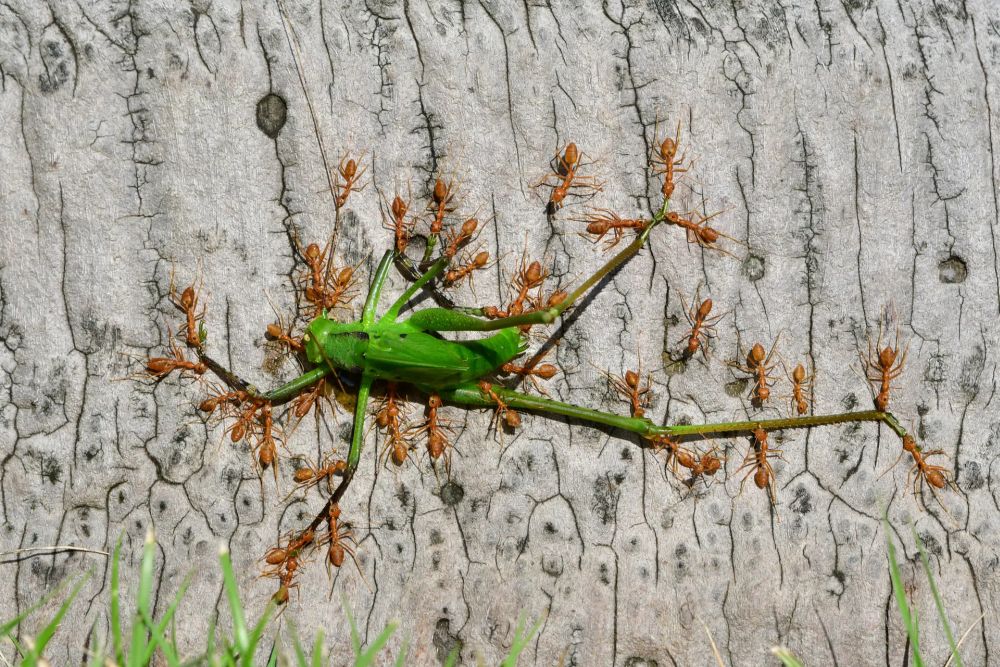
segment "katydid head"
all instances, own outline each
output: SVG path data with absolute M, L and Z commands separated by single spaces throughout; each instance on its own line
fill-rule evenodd
M 362 367 L 364 358 L 363 356 L 368 344 L 368 333 L 362 330 L 362 325 L 358 322 L 342 323 L 323 317 L 318 317 L 309 324 L 303 338 L 307 359 L 315 365 L 325 364 L 333 369 L 356 371 Z

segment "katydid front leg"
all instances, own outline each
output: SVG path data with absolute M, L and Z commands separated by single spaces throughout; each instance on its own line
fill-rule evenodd
M 443 331 L 489 331 L 526 325 L 549 324 L 601 280 L 616 270 L 637 253 L 645 244 L 651 232 L 662 220 L 662 216 L 652 218 L 650 222 L 632 243 L 613 257 L 579 286 L 564 300 L 555 306 L 520 315 L 492 320 L 485 320 L 460 311 L 456 311 L 440 308 L 430 308 L 419 311 L 410 317 L 409 322 L 424 330 Z M 419 281 L 410 289 L 415 292 Z

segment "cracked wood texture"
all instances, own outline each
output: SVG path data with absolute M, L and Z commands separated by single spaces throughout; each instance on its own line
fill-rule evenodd
M 291 487 L 291 457 L 345 451 L 350 419 L 343 413 L 301 425 L 287 443 L 277 491 L 269 473 L 260 484 L 249 455 L 194 412 L 204 390 L 174 376 L 156 386 L 129 379 L 181 323 L 167 296 L 173 271 L 180 286 L 203 279 L 210 352 L 263 387 L 291 378 L 295 364 L 265 365 L 264 326 L 292 306 L 293 233 L 308 242 L 328 239 L 334 214 L 315 134 L 321 135 L 334 165 L 345 150 L 364 151 L 372 186 L 350 198 L 336 248 L 338 263 L 360 264 L 364 281 L 390 240 L 379 205 L 397 192 L 425 198 L 437 172 L 459 179 L 462 211 L 491 221 L 480 241 L 500 263 L 475 281 L 479 303 L 497 304 L 520 252 L 547 259 L 561 285 L 572 285 L 598 266 L 601 250 L 578 235 L 583 204 L 574 201 L 549 224 L 534 184 L 560 146 L 575 140 L 606 187 L 591 203 L 631 215 L 652 211 L 660 185 L 646 167 L 650 149 L 681 121 L 683 145 L 695 165 L 677 191 L 675 208 L 716 211 L 732 256 L 697 250 L 674 228 L 657 229 L 650 245 L 573 315 L 553 356 L 564 372 L 548 385 L 553 397 L 624 412 L 600 371 L 620 373 L 641 363 L 654 379 L 654 420 L 728 420 L 752 412 L 743 384 L 726 365 L 759 339 L 767 347 L 780 334 L 781 357 L 814 365 L 816 413 L 868 408 L 872 397 L 858 373 L 857 346 L 876 334 L 883 307 L 893 308 L 911 348 L 892 408 L 929 449 L 943 449 L 958 489 L 916 498 L 907 491 L 905 463 L 882 476 L 900 452 L 899 439 L 869 423 L 776 435 L 777 512 L 753 485 L 738 493 L 746 439 L 724 441 L 729 482 L 686 488 L 628 436 L 535 415 L 500 443 L 487 431 L 488 413 L 445 408 L 459 438 L 450 480 L 432 473 L 426 457 L 397 471 L 381 466 L 374 430 L 343 508 L 358 534 L 360 571 L 346 566 L 331 581 L 320 562 L 309 563 L 277 628 L 293 620 L 303 636 L 324 628 L 332 653 L 344 659 L 348 646 L 342 595 L 369 641 L 394 617 L 416 663 L 434 662 L 459 645 L 463 660 L 497 660 L 509 646 L 519 613 L 544 622 L 525 655 L 541 664 L 709 664 L 711 635 L 727 665 L 757 665 L 782 643 L 812 664 L 901 664 L 906 640 L 891 593 L 880 513 L 887 506 L 911 595 L 921 614 L 926 655 L 942 663 L 947 650 L 908 525 L 916 525 L 957 633 L 972 628 L 962 647 L 968 664 L 999 664 L 998 489 L 991 482 L 1000 430 L 996 384 L 998 299 L 996 150 L 1000 135 L 1000 16 L 991 2 L 840 1 L 565 3 L 287 1 L 317 122 L 314 128 L 278 7 L 271 1 L 0 2 L 0 368 L 0 490 L 3 552 L 62 544 L 107 551 L 123 534 L 127 590 L 132 594 L 143 535 L 152 526 L 158 537 L 156 606 L 162 612 L 185 576 L 194 571 L 177 638 L 189 653 L 204 646 L 205 623 L 216 614 L 229 623 L 217 561 L 219 543 L 231 548 L 251 619 L 263 609 L 275 582 L 258 578 L 261 556 L 279 535 L 305 525 L 324 501 L 317 492 L 283 501 Z M 54 665 L 79 662 L 91 627 L 105 634 L 110 560 L 99 555 L 61 551 L 3 556 L 0 607 L 8 618 L 68 577 L 95 570 L 49 651 Z M 699 289 L 724 313 L 710 358 L 668 364 L 685 332 L 684 307 Z

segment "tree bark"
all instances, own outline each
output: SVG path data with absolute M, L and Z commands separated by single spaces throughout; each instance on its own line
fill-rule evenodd
M 144 533 L 151 526 L 159 537 L 157 611 L 164 610 L 186 574 L 196 572 L 179 614 L 178 639 L 191 654 L 203 648 L 208 618 L 229 619 L 216 560 L 220 542 L 231 549 L 251 619 L 264 608 L 275 583 L 258 577 L 265 548 L 309 521 L 323 502 L 319 493 L 287 500 L 293 459 L 347 451 L 349 415 L 305 422 L 287 440 L 277 489 L 269 471 L 260 482 L 249 455 L 196 413 L 201 387 L 172 377 L 154 386 L 133 377 L 181 323 L 168 297 L 170 282 L 203 284 L 210 352 L 262 387 L 293 377 L 294 363 L 265 368 L 264 327 L 293 306 L 294 241 L 325 243 L 335 217 L 316 135 L 333 162 L 363 152 L 369 187 L 351 195 L 336 242 L 337 265 L 357 264 L 363 281 L 393 237 L 383 227 L 382 205 L 399 192 L 420 210 L 438 173 L 458 181 L 462 213 L 490 221 L 479 241 L 500 262 L 455 297 L 467 304 L 499 305 L 521 252 L 546 261 L 561 286 L 574 286 L 601 263 L 601 250 L 577 235 L 588 204 L 645 216 L 660 202 L 648 155 L 680 122 L 682 146 L 693 166 L 677 189 L 675 208 L 715 212 L 731 255 L 701 250 L 667 227 L 573 317 L 553 355 L 563 373 L 547 385 L 554 398 L 624 413 L 602 373 L 642 367 L 654 375 L 652 418 L 666 423 L 732 419 L 753 410 L 727 362 L 778 338 L 782 361 L 814 366 L 816 413 L 868 408 L 872 396 L 859 374 L 858 349 L 877 334 L 883 308 L 894 312 L 910 353 L 891 406 L 927 449 L 943 449 L 958 489 L 912 496 L 907 482 L 898 439 L 874 425 L 818 429 L 777 438 L 777 508 L 751 483 L 739 494 L 746 439 L 722 441 L 729 480 L 686 488 L 632 437 L 535 415 L 499 443 L 487 429 L 489 413 L 446 408 L 458 435 L 450 479 L 432 472 L 426 456 L 396 471 L 380 464 L 381 438 L 373 430 L 343 509 L 358 535 L 360 571 L 346 566 L 330 582 L 320 562 L 309 563 L 277 629 L 293 619 L 301 637 L 323 628 L 335 657 L 350 649 L 341 595 L 369 641 L 394 617 L 402 622 L 393 651 L 409 636 L 413 662 L 440 660 L 460 644 L 462 660 L 496 662 L 510 645 L 518 615 L 545 620 L 524 662 L 578 664 L 710 664 L 713 640 L 727 665 L 763 665 L 773 644 L 787 645 L 808 664 L 900 664 L 907 644 L 890 586 L 881 513 L 887 509 L 930 662 L 943 663 L 948 650 L 908 525 L 922 538 L 947 610 L 968 664 L 998 664 L 998 491 L 991 483 L 1000 424 L 995 411 L 1000 278 L 997 260 L 1000 16 L 991 2 L 654 2 L 624 4 L 286 1 L 289 33 L 274 2 L 30 2 L 0 1 L 0 489 L 3 552 L 62 544 L 109 551 L 122 535 L 126 591 L 132 591 Z M 53 665 L 79 663 L 90 630 L 107 637 L 108 558 L 62 550 L 4 555 L 0 617 L 11 618 L 65 578 L 95 570 L 48 652 Z M 589 203 L 573 200 L 549 223 L 537 183 L 555 152 L 572 140 L 606 187 Z M 708 358 L 671 364 L 696 292 L 725 312 Z M 290 45 L 296 42 L 314 124 Z M 41 611 L 20 630 L 23 636 L 44 624 Z

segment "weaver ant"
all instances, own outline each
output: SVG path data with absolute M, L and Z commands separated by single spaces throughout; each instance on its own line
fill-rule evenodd
M 754 385 L 751 391 L 751 402 L 755 407 L 760 408 L 766 403 L 770 396 L 770 387 L 774 385 L 771 373 L 777 362 L 770 362 L 776 350 L 779 336 L 775 340 L 769 352 L 765 353 L 763 346 L 759 342 L 755 343 L 747 355 L 745 366 L 735 362 L 730 362 L 731 366 L 742 372 L 749 374 L 754 380 Z
M 859 354 L 865 377 L 872 386 L 875 408 L 881 412 L 887 412 L 891 388 L 891 381 L 899 377 L 903 371 L 908 352 L 908 343 L 900 352 L 899 333 L 897 328 L 895 347 L 887 343 L 885 347 L 880 349 L 882 341 L 882 329 L 880 325 L 879 333 L 874 352 L 869 338 L 867 356 Z M 873 390 L 877 384 L 878 392 Z
M 683 355 L 685 359 L 692 357 L 699 349 L 707 360 L 708 354 L 707 346 L 710 339 L 715 337 L 715 326 L 727 313 L 723 313 L 709 318 L 714 303 L 710 298 L 698 303 L 698 295 L 696 291 L 695 300 L 690 309 L 681 294 L 681 298 L 684 315 L 692 329 L 682 340 L 687 341 Z
M 752 430 L 753 445 L 746 455 L 737 473 L 746 468 L 751 468 L 741 480 L 740 489 L 741 494 L 747 478 L 752 474 L 756 486 L 760 489 L 767 489 L 772 506 L 776 504 L 775 475 L 772 467 L 768 459 L 769 454 L 783 460 L 782 451 L 777 449 L 770 449 L 768 442 L 768 433 L 763 429 L 759 427 Z
M 564 201 L 572 190 L 582 190 L 581 196 L 591 197 L 602 189 L 604 184 L 592 177 L 579 176 L 578 171 L 583 164 L 583 155 L 578 149 L 575 143 L 570 142 L 566 145 L 565 149 L 554 156 L 550 164 L 552 171 L 540 180 L 535 187 L 545 186 L 551 188 L 550 196 L 545 208 L 545 212 L 549 221 L 553 220 L 556 212 L 564 206 Z

